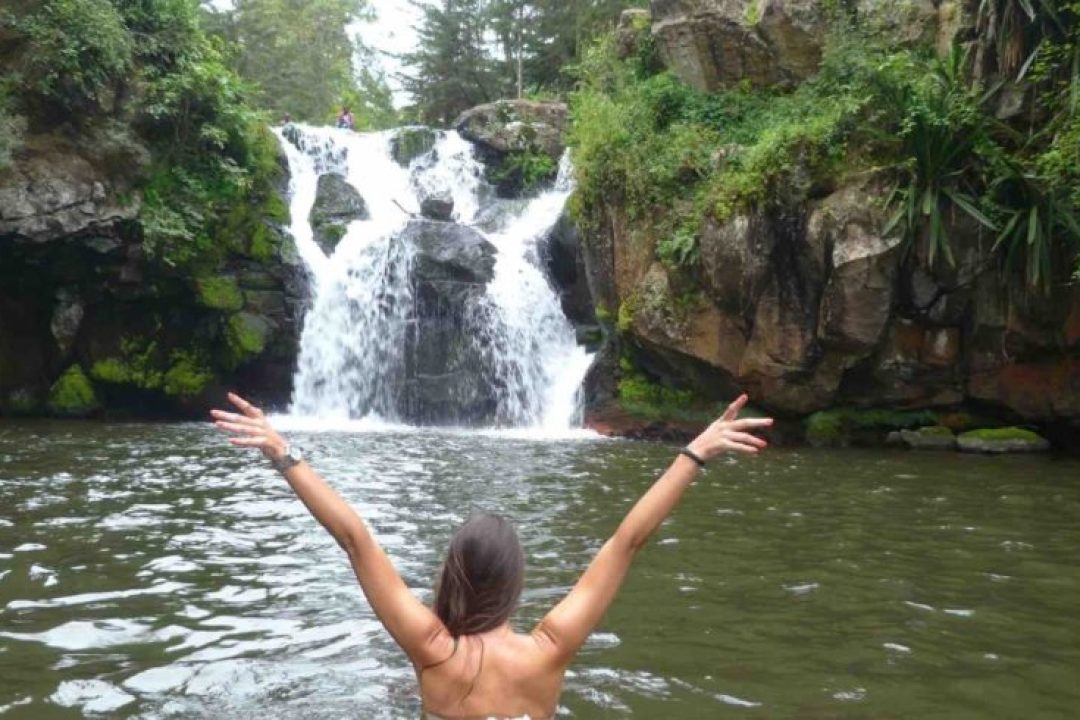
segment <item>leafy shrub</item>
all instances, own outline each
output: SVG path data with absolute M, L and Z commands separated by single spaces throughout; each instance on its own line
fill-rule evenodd
M 73 117 L 79 118 L 78 112 L 99 107 L 108 91 L 129 69 L 132 58 L 132 43 L 122 17 L 113 4 L 99 0 L 46 0 L 37 11 L 10 21 L 29 43 L 29 49 L 22 55 L 25 59 L 23 70 L 25 87 L 66 109 L 77 112 Z

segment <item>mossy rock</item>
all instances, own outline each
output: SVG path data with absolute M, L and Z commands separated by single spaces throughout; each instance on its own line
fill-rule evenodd
M 64 417 L 88 417 L 102 408 L 93 386 L 79 365 L 72 365 L 53 385 L 50 390 L 47 402 L 47 407 L 52 414 Z
M 956 438 L 951 428 L 939 425 L 909 430 L 900 430 L 899 435 L 903 444 L 911 449 L 920 450 L 956 450 Z
M 429 152 L 434 148 L 437 138 L 435 131 L 426 127 L 410 127 L 401 129 L 391 140 L 391 155 L 398 164 L 407 168 L 413 160 Z
M 192 354 L 179 351 L 173 355 L 173 364 L 164 375 L 163 382 L 163 391 L 168 395 L 176 397 L 193 397 L 202 392 L 215 378 L 213 371 L 199 358 Z
M 1017 427 L 1006 427 L 1002 428 L 983 429 L 966 432 L 960 435 L 957 440 L 959 449 L 963 452 L 995 454 L 1044 452 L 1050 449 L 1050 444 L 1046 439 L 1033 431 Z
M 224 275 L 220 276 L 206 276 L 195 279 L 199 303 L 208 308 L 226 311 L 236 311 L 243 307 L 244 300 L 236 279 L 231 276 Z
M 238 365 L 264 352 L 274 331 L 274 324 L 268 318 L 254 313 L 240 312 L 230 316 L 227 323 L 227 340 L 233 364 Z
M 838 408 L 814 413 L 805 420 L 807 442 L 816 447 L 840 447 L 856 444 L 882 444 L 890 432 L 938 425 L 937 414 L 931 411 L 914 411 L 883 408 Z

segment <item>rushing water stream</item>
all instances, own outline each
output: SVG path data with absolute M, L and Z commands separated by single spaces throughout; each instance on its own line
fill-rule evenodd
M 565 715 L 579 718 L 1070 718 L 1080 706 L 1080 613 L 1080 462 L 1050 458 L 983 458 L 962 455 L 774 450 L 758 458 L 715 464 L 638 561 L 617 603 L 573 667 L 562 701 Z M 0 716 L 43 720 L 89 716 L 159 718 L 413 718 L 418 712 L 416 689 L 408 663 L 370 613 L 341 553 L 263 462 L 227 446 L 210 426 L 0 423 Z M 530 564 L 519 628 L 527 628 L 564 593 L 631 503 L 673 456 L 669 445 L 595 440 L 535 441 L 503 435 L 402 430 L 293 433 L 318 466 L 370 521 L 410 585 L 426 598 L 452 527 L 476 509 L 499 509 L 518 523 Z
M 394 160 L 390 147 L 394 132 L 361 133 L 295 124 L 281 133 L 291 172 L 291 230 L 315 280 L 313 307 L 306 318 L 292 411 L 297 415 L 324 419 L 371 418 L 399 421 L 400 393 L 409 362 L 405 349 L 415 301 L 409 273 L 412 249 L 402 237 L 406 224 L 428 194 L 445 193 L 454 199 L 454 221 L 481 232 L 497 251 L 494 277 L 479 302 L 469 304 L 458 328 L 462 342 L 475 348 L 468 372 L 480 375 L 497 390 L 499 425 L 557 433 L 580 423 L 578 391 L 592 358 L 580 345 L 538 260 L 538 246 L 558 220 L 572 189 L 570 160 L 564 158 L 555 186 L 531 199 L 512 202 L 496 198 L 470 143 L 453 131 L 440 131 L 434 148 L 403 167 Z M 339 173 L 365 199 L 371 219 L 353 221 L 330 258 L 315 244 L 309 219 L 320 174 Z

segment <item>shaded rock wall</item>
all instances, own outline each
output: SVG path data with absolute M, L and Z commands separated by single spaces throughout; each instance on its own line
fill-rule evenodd
M 62 414 L 178 415 L 200 413 L 231 387 L 280 407 L 288 401 L 306 292 L 306 274 L 287 234 L 271 223 L 259 253 L 232 252 L 216 267 L 178 271 L 145 254 L 139 222 L 140 195 L 131 188 L 145 161 L 146 151 L 135 145 L 107 155 L 90 139 L 53 134 L 30 136 L 12 165 L 0 173 L 0 414 L 55 414 L 55 397 L 66 396 Z M 87 395 L 69 391 L 79 378 L 89 383 L 95 401 L 80 409 L 69 400 Z

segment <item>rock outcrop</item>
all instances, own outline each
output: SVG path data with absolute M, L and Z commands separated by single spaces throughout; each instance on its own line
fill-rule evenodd
M 29 135 L 11 167 L 0 173 L 0 414 L 45 414 L 85 416 L 99 413 L 172 416 L 201 413 L 228 388 L 244 391 L 264 402 L 280 405 L 288 401 L 302 315 L 307 299 L 306 274 L 288 235 L 270 217 L 233 241 L 238 244 L 215 267 L 178 269 L 148 253 L 139 221 L 141 199 L 130 183 L 146 158 L 138 146 L 112 150 L 102 143 L 80 143 L 53 135 Z
M 668 385 L 697 387 L 720 398 L 745 388 L 770 412 L 797 416 L 837 405 L 861 406 L 948 407 L 974 403 L 1001 416 L 1043 422 L 1080 417 L 1080 288 L 1062 286 L 1051 297 L 1020 300 L 994 268 L 964 248 L 978 247 L 977 228 L 953 227 L 958 254 L 957 268 L 942 266 L 931 272 L 901 252 L 900 241 L 883 235 L 882 185 L 864 178 L 844 185 L 824 198 L 793 207 L 768 206 L 705 226 L 700 237 L 700 266 L 690 281 L 651 259 L 654 242 L 643 229 L 617 221 L 586 243 L 591 285 L 599 302 L 616 302 L 622 330 L 641 366 Z M 608 211 L 617 219 L 622 213 L 615 206 Z
M 779 84 L 793 84 L 812 76 L 818 69 L 832 14 L 842 5 L 859 18 L 864 25 L 885 33 L 897 43 L 936 45 L 942 53 L 951 47 L 953 39 L 971 26 L 970 0 L 939 2 L 935 0 L 863 0 L 833 5 L 817 0 L 653 0 L 651 5 L 653 21 L 652 32 L 662 61 L 680 79 L 699 90 L 710 91 L 744 82 L 763 87 Z

